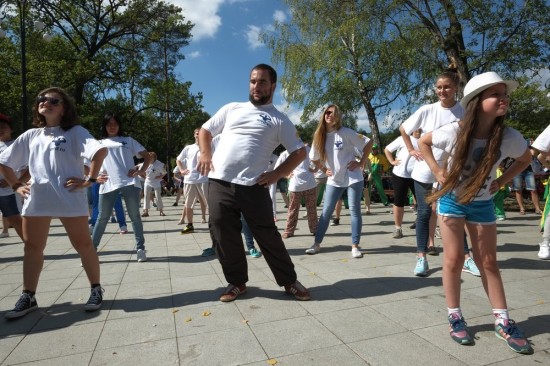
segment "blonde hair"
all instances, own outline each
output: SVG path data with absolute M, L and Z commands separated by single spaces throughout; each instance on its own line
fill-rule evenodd
M 312 144 L 315 150 L 319 152 L 321 161 L 326 161 L 326 150 L 325 152 L 326 134 L 327 132 L 325 115 L 327 110 L 332 107 L 334 108 L 333 119 L 335 122 L 335 127 L 338 131 L 342 126 L 342 114 L 340 109 L 336 104 L 332 104 L 327 106 L 319 118 L 319 122 L 316 130 L 314 133 Z

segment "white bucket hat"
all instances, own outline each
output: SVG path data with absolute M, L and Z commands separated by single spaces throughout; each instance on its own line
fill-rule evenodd
M 510 93 L 518 87 L 519 83 L 515 81 L 511 80 L 504 80 L 495 72 L 488 72 L 475 76 L 469 80 L 464 89 L 464 95 L 459 104 L 465 109 L 471 99 L 481 92 L 490 87 L 501 83 L 506 84 L 507 88 L 507 92 Z

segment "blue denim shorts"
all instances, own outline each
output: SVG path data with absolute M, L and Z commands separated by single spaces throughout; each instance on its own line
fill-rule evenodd
M 523 181 L 525 181 L 525 189 L 529 191 L 533 191 L 536 190 L 536 186 L 535 177 L 533 171 L 524 171 L 518 175 L 514 177 L 512 185 L 512 191 L 519 191 L 523 190 Z
M 20 214 L 17 203 L 16 199 L 16 195 L 15 193 L 7 196 L 0 196 L 0 210 L 2 213 L 3 217 L 8 217 L 18 215 Z
M 437 201 L 437 214 L 445 217 L 460 218 L 465 218 L 467 222 L 471 223 L 486 224 L 492 224 L 496 222 L 496 218 L 494 210 L 494 205 L 493 200 L 473 201 L 467 204 L 462 204 L 458 203 L 454 194 L 446 194 Z

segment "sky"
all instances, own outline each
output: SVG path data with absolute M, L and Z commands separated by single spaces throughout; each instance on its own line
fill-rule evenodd
M 202 92 L 204 110 L 212 115 L 226 103 L 233 102 L 248 101 L 249 70 L 256 64 L 265 63 L 273 65 L 280 75 L 283 71 L 282 65 L 274 65 L 271 60 L 271 50 L 261 43 L 258 38 L 259 33 L 273 27 L 274 18 L 280 21 L 288 20 L 289 14 L 285 5 L 279 0 L 168 0 L 172 3 L 184 9 L 183 13 L 187 20 L 195 24 L 190 44 L 182 50 L 186 58 L 178 66 L 175 70 L 181 81 L 189 81 L 193 84 L 190 90 L 194 93 Z M 300 111 L 286 102 L 281 93 L 281 85 L 278 83 L 273 104 L 286 113 L 295 124 L 300 122 Z

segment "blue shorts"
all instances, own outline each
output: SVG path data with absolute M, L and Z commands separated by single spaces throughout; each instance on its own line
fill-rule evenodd
M 4 196 L 0 196 L 0 210 L 2 213 L 3 217 L 8 217 L 18 215 L 20 214 L 18 207 L 16 198 L 16 194 L 10 194 L 12 195 Z
M 518 175 L 514 177 L 511 191 L 522 191 L 523 189 L 523 181 L 525 181 L 525 189 L 529 191 L 535 191 L 536 189 L 535 175 L 534 175 L 533 171 L 524 171 Z
M 466 222 L 481 224 L 495 224 L 496 219 L 493 200 L 473 201 L 467 204 L 462 204 L 458 203 L 454 194 L 446 194 L 437 201 L 437 214 L 445 217 L 458 218 L 465 218 Z

